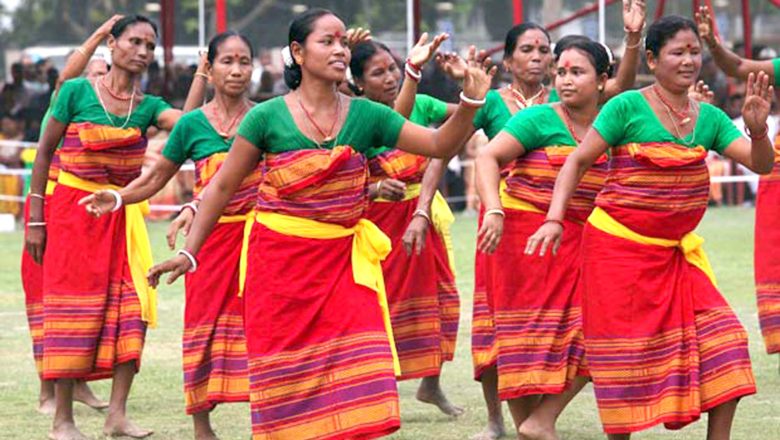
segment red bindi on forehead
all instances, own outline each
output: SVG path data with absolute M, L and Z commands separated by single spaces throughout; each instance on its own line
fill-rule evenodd
M 336 38 L 340 38 L 344 36 L 345 35 L 344 33 L 340 31 L 336 31 L 334 34 L 335 39 Z
M 571 62 L 568 60 L 567 59 L 564 63 L 564 67 L 567 69 L 569 69 L 571 65 Z

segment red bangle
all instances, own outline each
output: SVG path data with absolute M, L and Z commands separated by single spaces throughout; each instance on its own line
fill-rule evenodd
M 422 66 L 418 65 L 413 62 L 412 62 L 408 57 L 405 62 L 418 72 L 422 71 Z
M 745 130 L 748 135 L 751 139 L 753 141 L 759 141 L 764 139 L 768 137 L 768 125 L 765 124 L 765 126 L 762 134 L 755 136 L 747 126 L 745 126 Z
M 555 219 L 548 218 L 544 220 L 543 224 L 550 223 L 556 223 L 560 225 L 562 229 L 564 228 L 564 224 L 563 221 Z

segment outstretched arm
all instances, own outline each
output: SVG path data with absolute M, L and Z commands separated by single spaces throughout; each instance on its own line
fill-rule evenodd
M 711 12 L 707 6 L 703 5 L 695 15 L 696 20 L 701 38 L 705 41 L 716 64 L 722 70 L 729 76 L 746 80 L 751 73 L 756 74 L 763 71 L 767 74 L 770 84 L 776 84 L 778 78 L 775 77 L 774 64 L 772 60 L 752 60 L 741 57 L 722 45 L 714 32 L 714 20 Z
M 402 128 L 397 143 L 394 147 L 416 154 L 432 157 L 446 159 L 454 155 L 475 129 L 472 122 L 478 108 L 482 104 L 474 104 L 465 101 L 483 101 L 486 94 L 490 87 L 492 79 L 496 72 L 496 67 L 490 65 L 490 60 L 476 61 L 476 49 L 471 46 L 468 59 L 469 66 L 464 81 L 462 97 L 467 98 L 458 107 L 451 117 L 437 130 L 430 129 L 406 121 Z

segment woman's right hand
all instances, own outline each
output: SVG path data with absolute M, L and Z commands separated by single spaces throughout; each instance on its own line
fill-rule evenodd
M 110 34 L 111 30 L 116 23 L 125 16 L 121 14 L 116 14 L 109 19 L 100 26 L 94 33 L 103 37 L 103 38 L 107 38 Z
M 715 30 L 714 20 L 711 12 L 707 5 L 701 5 L 695 15 L 695 19 L 700 37 L 704 41 L 711 47 L 717 46 L 719 43 L 715 34 L 714 28 Z
M 25 235 L 25 246 L 26 250 L 36 263 L 40 265 L 43 261 L 43 256 L 46 246 L 47 232 L 45 226 L 28 226 Z
M 467 61 L 468 67 L 465 73 L 463 85 L 463 92 L 466 97 L 476 100 L 483 100 L 491 87 L 493 78 L 497 71 L 497 66 L 492 65 L 490 58 L 481 54 L 477 57 L 477 51 L 475 46 L 470 46 Z
M 177 236 L 180 230 L 185 238 L 188 235 L 195 216 L 193 209 L 184 208 L 179 214 L 170 224 L 166 236 L 167 242 L 171 250 L 175 249 L 176 239 Z
M 185 255 L 176 255 L 176 256 L 152 267 L 147 274 L 147 278 L 148 282 L 151 287 L 157 287 L 161 276 L 166 273 L 170 273 L 166 281 L 166 284 L 171 284 L 182 275 L 191 269 L 192 266 L 190 261 Z
M 499 244 L 503 234 L 504 222 L 504 216 L 497 214 L 488 214 L 483 219 L 482 225 L 478 233 L 478 251 L 483 253 L 492 254 L 496 249 Z
M 416 66 L 422 66 L 432 59 L 437 52 L 442 43 L 449 38 L 449 34 L 443 33 L 436 35 L 432 41 L 428 43 L 428 33 L 426 32 L 421 35 L 418 41 L 408 54 L 408 60 Z
M 438 53 L 435 58 L 436 63 L 439 65 L 440 69 L 452 79 L 456 81 L 460 81 L 464 79 L 466 70 L 467 70 L 468 66 L 467 62 L 461 56 L 454 52 L 448 53 Z
M 552 254 L 556 255 L 561 244 L 561 240 L 563 231 L 563 226 L 556 221 L 545 221 L 533 235 L 528 239 L 525 250 L 525 255 L 534 255 L 536 252 L 537 246 L 539 246 L 539 256 L 542 257 L 546 254 L 548 248 L 552 245 Z
M 77 205 L 83 205 L 89 214 L 95 217 L 99 217 L 112 211 L 116 205 L 116 198 L 111 194 L 113 193 L 104 190 L 100 190 L 79 200 Z
M 375 191 L 375 198 L 380 198 L 392 201 L 402 201 L 406 192 L 406 185 L 399 180 L 387 178 L 380 181 L 375 186 L 378 191 Z

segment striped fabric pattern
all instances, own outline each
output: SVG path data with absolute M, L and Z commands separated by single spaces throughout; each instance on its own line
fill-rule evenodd
M 423 250 L 420 255 L 407 255 L 402 242 L 404 233 L 417 207 L 418 198 L 395 202 L 375 202 L 370 205 L 367 218 L 376 224 L 391 239 L 392 250 L 382 264 L 393 332 L 401 368 L 400 380 L 412 379 L 439 375 L 443 362 L 453 358 L 457 335 L 460 303 L 454 277 L 449 268 L 446 248 L 440 236 L 434 229 L 426 234 Z
M 709 190 L 709 178 L 704 161 L 708 153 L 703 147 L 689 148 L 669 143 L 631 144 L 614 148 L 608 176 L 604 190 L 597 196 L 596 205 L 601 207 L 612 206 L 659 211 L 687 211 L 705 208 L 708 200 Z M 674 167 L 674 173 L 665 171 Z
M 495 319 L 499 330 L 498 345 L 499 395 L 502 400 L 512 399 L 528 395 L 551 394 L 560 394 L 577 375 L 585 375 L 584 363 L 585 351 L 582 330 L 581 307 L 570 307 L 565 309 L 544 308 L 497 311 Z
M 449 268 L 446 247 L 439 234 L 433 229 L 428 232 L 423 252 L 420 256 L 407 256 L 403 247 L 402 238 L 417 206 L 418 198 L 396 202 L 386 201 L 371 203 L 367 216 L 391 238 L 393 250 L 383 263 L 383 268 L 391 313 L 391 320 L 402 372 L 399 380 L 411 379 L 439 375 L 443 361 L 451 361 L 454 357 L 460 314 L 460 302 L 454 275 Z M 429 162 L 428 158 L 393 149 L 384 152 L 369 161 L 370 181 L 374 182 L 389 178 L 411 184 L 420 183 Z
M 496 366 L 498 351 L 495 339 L 495 324 L 493 318 L 493 307 L 492 300 L 488 296 L 486 281 L 487 273 L 493 263 L 493 256 L 475 250 L 473 303 L 471 337 L 471 349 L 473 368 L 473 375 L 475 380 L 479 380 L 486 369 Z M 484 209 L 482 205 L 478 218 L 478 228 L 480 228 L 484 214 Z
M 549 209 L 556 177 L 567 157 L 574 151 L 576 147 L 564 146 L 551 146 L 530 151 L 516 161 L 507 179 L 507 186 L 506 193 L 514 197 L 525 201 L 545 212 Z M 603 186 L 607 174 L 608 157 L 603 154 L 585 174 L 579 184 L 569 203 L 566 215 L 567 218 L 581 223 L 585 221 L 593 208 L 595 198 Z
M 257 189 L 262 180 L 262 167 L 259 163 L 257 168 L 244 179 L 239 187 L 231 198 L 223 211 L 223 215 L 238 215 L 247 213 L 252 210 L 257 199 Z M 216 153 L 195 162 L 195 182 L 193 192 L 194 198 L 199 198 L 204 188 L 208 185 L 224 162 L 227 156 L 227 152 Z
M 587 343 L 588 359 L 594 379 L 600 414 L 606 433 L 639 431 L 663 422 L 669 429 L 678 429 L 698 419 L 701 413 L 735 398 L 755 392 L 755 383 L 750 370 L 750 362 L 747 350 L 747 335 L 734 314 L 727 306 L 696 313 L 695 321 L 686 327 L 645 338 L 589 338 Z M 672 351 L 669 346 L 680 346 Z
M 726 302 L 705 272 L 688 262 L 680 249 L 644 244 L 605 232 L 587 223 L 583 237 L 582 294 L 587 361 L 605 431 L 614 434 L 635 432 L 663 423 L 668 429 L 678 429 L 698 419 L 700 414 L 728 401 L 751 394 L 756 390 L 747 347 L 747 334 Z M 696 228 L 704 213 L 708 199 L 709 177 L 704 158 L 707 152 L 702 148 L 688 148 L 671 144 L 632 144 L 615 148 L 605 190 L 597 197 L 597 204 L 613 218 L 632 232 L 649 237 L 679 240 Z
M 243 326 L 243 318 L 241 314 L 222 313 L 214 323 L 185 328 L 183 339 L 183 356 L 184 378 L 186 413 L 191 414 L 212 409 L 217 403 L 245 401 L 249 400 L 248 391 L 249 387 L 246 345 Z
M 125 186 L 140 175 L 147 144 L 147 140 L 139 128 L 120 128 L 86 122 L 68 124 L 60 150 L 60 168 L 82 179 L 100 183 L 108 183 L 120 186 Z
M 596 206 L 600 207 L 621 223 L 640 234 L 655 237 L 677 239 L 695 229 L 705 212 L 709 196 L 709 173 L 705 161 L 707 151 L 702 147 L 690 148 L 670 143 L 628 144 L 613 148 L 609 171 L 604 188 L 596 197 Z
M 250 356 L 249 366 L 252 385 L 252 408 L 253 440 L 290 439 L 323 439 L 376 438 L 397 429 L 400 417 L 394 377 L 385 373 L 393 369 L 386 333 L 380 332 L 361 332 L 319 344 L 311 344 L 301 350 L 280 352 L 274 355 L 262 356 Z M 356 400 L 355 396 L 367 396 Z
M 21 279 L 25 297 L 25 305 L 28 324 L 32 341 L 32 349 L 36 370 L 41 376 L 43 365 L 43 272 L 42 266 L 36 263 L 25 249 L 22 251 L 21 270 Z M 29 219 L 29 207 L 30 199 L 28 196 L 24 206 L 24 220 L 26 225 Z M 48 218 L 47 209 L 48 203 L 44 202 L 44 221 Z
M 780 353 L 780 255 L 777 251 L 776 245 L 780 239 L 780 229 L 777 224 L 780 219 L 780 133 L 775 141 L 775 164 L 771 173 L 760 178 L 756 203 L 756 216 L 754 240 L 754 270 L 759 320 L 767 354 Z
M 370 180 L 372 183 L 386 178 L 396 179 L 408 183 L 420 183 L 422 179 L 430 159 L 426 157 L 413 154 L 397 149 L 391 149 L 376 156 L 369 161 Z
M 184 385 L 186 412 L 190 414 L 213 409 L 218 403 L 249 401 L 249 391 L 247 350 L 243 316 L 244 312 L 243 299 L 237 295 L 239 266 L 244 230 L 244 222 L 217 223 L 199 252 L 199 270 L 185 275 L 185 296 L 184 329 L 182 342 L 183 356 Z
M 264 170 L 264 177 L 259 189 L 256 209 L 274 212 L 352 227 L 362 217 L 367 206 L 367 183 L 368 173 L 365 157 L 347 146 L 338 146 L 330 150 L 299 150 L 276 154 L 268 154 Z
M 140 368 L 141 353 L 143 348 L 146 326 L 141 317 L 141 307 L 128 272 L 127 277 L 110 283 L 107 296 L 104 292 L 48 295 L 44 295 L 44 343 L 43 376 L 45 380 L 64 378 L 79 378 L 87 380 L 98 380 L 112 377 L 115 365 L 132 361 Z

